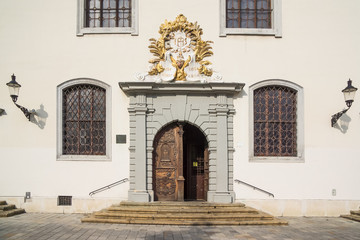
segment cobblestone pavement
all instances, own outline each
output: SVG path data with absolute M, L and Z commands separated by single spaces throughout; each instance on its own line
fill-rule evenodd
M 310 218 L 302 217 L 282 218 L 290 223 L 288 226 L 181 226 L 149 225 L 107 224 L 81 223 L 82 214 L 59 214 L 28 213 L 8 218 L 0 218 L 0 240 L 6 240 L 23 239 L 34 240 L 77 239 L 82 240 L 87 239 L 91 240 L 139 239 L 168 240 L 187 239 L 192 239 L 196 240 L 201 239 L 224 239 L 228 240 L 235 239 L 258 240 L 256 239 L 277 240 L 283 239 L 288 240 L 292 239 L 297 240 L 301 239 L 318 240 L 326 239 L 351 240 L 360 240 L 360 223 L 340 218 Z

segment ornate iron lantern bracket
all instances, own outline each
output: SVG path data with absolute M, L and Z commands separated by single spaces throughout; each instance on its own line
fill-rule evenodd
M 348 108 L 333 115 L 332 114 L 331 121 L 331 126 L 334 127 L 334 126 L 338 120 L 339 119 L 340 119 L 342 115 L 346 113 L 350 108 L 354 100 L 355 94 L 357 90 L 358 89 L 354 87 L 353 88 L 351 79 L 349 79 L 347 83 L 348 83 L 348 86 L 344 89 L 342 91 L 344 95 L 345 101 L 346 104 Z
M 26 108 L 16 103 L 18 98 L 19 90 L 21 86 L 20 84 L 16 82 L 16 77 L 14 74 L 11 76 L 12 80 L 8 83 L 6 84 L 9 88 L 10 96 L 15 105 L 23 112 L 25 116 L 29 121 L 31 120 L 31 116 L 32 114 L 36 114 L 35 110 L 30 110 L 30 111 Z

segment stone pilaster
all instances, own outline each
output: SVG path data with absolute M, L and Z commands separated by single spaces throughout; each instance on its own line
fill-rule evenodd
M 134 106 L 128 110 L 131 112 L 135 126 L 135 134 L 130 137 L 130 141 L 133 141 L 133 144 L 129 144 L 135 146 L 134 158 L 133 162 L 134 166 L 134 176 L 130 176 L 130 178 L 133 183 L 134 189 L 129 191 L 129 200 L 139 202 L 146 202 L 150 201 L 150 197 L 147 191 L 146 174 L 147 157 L 146 146 L 146 116 L 147 112 L 146 99 L 146 95 L 140 94 L 135 97 L 136 102 L 130 105 Z

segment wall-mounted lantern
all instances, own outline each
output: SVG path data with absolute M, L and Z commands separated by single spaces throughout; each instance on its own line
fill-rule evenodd
M 21 110 L 29 121 L 30 121 L 31 114 L 36 114 L 35 110 L 30 110 L 30 111 L 26 108 L 16 103 L 18 98 L 19 92 L 21 86 L 20 84 L 16 82 L 16 76 L 13 74 L 11 77 L 12 80 L 6 84 L 9 88 L 10 96 L 15 105 Z
M 345 101 L 348 108 L 333 115 L 332 116 L 331 121 L 331 125 L 333 128 L 335 124 L 341 116 L 349 110 L 354 100 L 355 94 L 357 90 L 358 89 L 352 86 L 352 82 L 349 78 L 348 82 L 348 86 L 344 89 L 342 91 L 344 95 Z

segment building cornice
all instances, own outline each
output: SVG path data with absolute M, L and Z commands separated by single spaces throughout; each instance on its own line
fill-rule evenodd
M 241 92 L 245 84 L 244 83 L 228 82 L 206 82 L 208 83 L 190 82 L 159 83 L 153 82 L 119 82 L 120 87 L 127 95 L 148 94 L 167 94 L 171 93 L 182 94 L 199 94 L 204 95 L 208 94 L 212 95 L 217 94 L 233 95 L 237 93 Z

